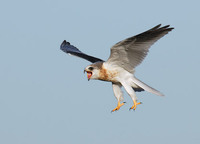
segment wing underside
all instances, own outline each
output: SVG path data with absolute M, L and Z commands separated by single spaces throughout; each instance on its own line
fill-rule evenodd
M 122 67 L 128 71 L 132 73 L 134 72 L 134 68 L 141 63 L 146 56 L 149 50 L 150 46 L 154 44 L 154 43 L 174 28 L 170 28 L 169 25 L 161 27 L 161 24 L 156 26 L 151 29 L 144 32 L 135 36 L 131 37 L 119 42 L 112 47 L 111 49 L 111 53 L 109 59 L 106 61 L 109 63 L 117 65 Z

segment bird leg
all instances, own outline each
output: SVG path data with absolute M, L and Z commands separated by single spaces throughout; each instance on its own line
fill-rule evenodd
M 136 110 L 137 105 L 142 104 L 142 102 L 138 102 L 135 100 L 133 100 L 134 105 L 133 103 L 133 106 L 128 110 L 134 109 L 132 110 Z
M 118 101 L 118 104 L 116 108 L 111 111 L 112 112 L 119 110 L 121 106 L 122 106 L 127 102 L 120 103 L 120 101 Z

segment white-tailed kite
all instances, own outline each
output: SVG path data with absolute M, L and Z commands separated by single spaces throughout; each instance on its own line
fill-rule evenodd
M 164 96 L 159 91 L 149 86 L 138 79 L 134 75 L 135 67 L 141 63 L 146 56 L 149 50 L 150 46 L 154 44 L 158 40 L 165 35 L 174 28 L 168 27 L 171 25 L 168 25 L 161 27 L 161 23 L 151 29 L 135 36 L 131 37 L 119 42 L 112 47 L 111 50 L 110 56 L 106 62 L 100 59 L 83 53 L 78 49 L 65 40 L 63 42 L 60 47 L 63 51 L 71 55 L 77 56 L 87 60 L 93 63 L 85 68 L 83 72 L 87 72 L 87 76 L 88 80 L 92 79 L 112 82 L 112 85 L 115 97 L 117 98 L 118 103 L 116 108 L 111 111 L 118 111 L 123 104 L 124 106 L 123 98 L 123 94 L 120 88 L 123 86 L 128 94 L 133 100 L 133 106 L 129 109 L 136 109 L 137 105 L 141 104 L 141 102 L 137 102 L 136 92 L 146 91 L 150 92 L 159 96 Z

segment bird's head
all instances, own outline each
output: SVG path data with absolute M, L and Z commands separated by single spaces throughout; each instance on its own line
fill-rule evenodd
M 88 66 L 84 69 L 84 73 L 87 72 L 87 76 L 89 82 L 90 79 L 98 79 L 99 77 L 99 75 L 101 64 L 97 63 L 93 63 L 95 64 L 92 64 Z

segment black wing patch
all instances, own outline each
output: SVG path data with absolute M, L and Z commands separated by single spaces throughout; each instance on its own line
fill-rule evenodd
M 104 61 L 100 59 L 92 56 L 90 56 L 81 52 L 81 51 L 74 46 L 70 44 L 70 43 L 65 40 L 64 40 L 60 47 L 61 50 L 69 54 L 80 57 L 81 58 L 85 59 L 93 63 L 98 62 Z

